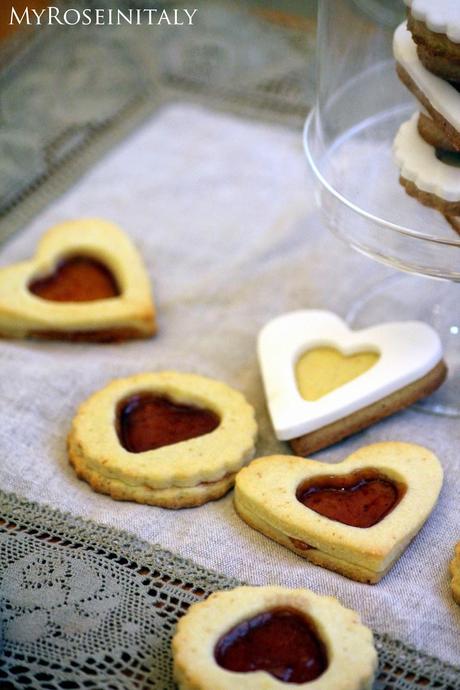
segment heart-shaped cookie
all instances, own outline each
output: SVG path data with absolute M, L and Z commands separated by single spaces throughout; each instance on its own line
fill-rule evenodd
M 155 313 L 148 277 L 138 252 L 127 236 L 113 224 L 99 219 L 86 219 L 62 223 L 50 229 L 42 238 L 33 259 L 0 269 L 0 336 L 11 338 L 37 337 L 81 341 L 110 341 L 151 336 L 155 330 Z
M 418 322 L 389 323 L 358 331 L 352 331 L 341 318 L 331 312 L 314 310 L 306 310 L 285 314 L 269 322 L 261 331 L 258 342 L 258 354 L 270 416 L 278 439 L 289 440 L 295 452 L 300 455 L 306 455 L 334 443 L 429 394 L 442 383 L 446 375 L 446 368 L 442 358 L 442 347 L 438 335 L 428 325 Z
M 235 507 L 240 516 L 251 526 L 312 562 L 362 582 L 374 583 L 379 581 L 402 553 L 428 517 L 436 502 L 442 485 L 443 470 L 436 456 L 425 448 L 413 444 L 386 442 L 363 447 L 342 462 L 333 465 L 291 456 L 276 456 L 258 459 L 237 474 L 235 489 Z

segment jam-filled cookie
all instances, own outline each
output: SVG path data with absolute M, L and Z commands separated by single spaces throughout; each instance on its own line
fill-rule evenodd
M 62 223 L 50 229 L 42 238 L 33 259 L 0 269 L 0 337 L 13 338 L 29 337 L 75 341 L 107 342 L 149 337 L 155 332 L 155 311 L 148 277 L 141 258 L 131 241 L 116 225 L 99 219 L 83 219 Z
M 455 556 L 450 565 L 450 571 L 452 578 L 451 587 L 452 591 L 452 595 L 455 601 L 460 605 L 460 541 L 455 548 Z
M 371 631 L 363 625 L 357 613 L 344 607 L 334 597 L 320 596 L 306 589 L 290 589 L 273 586 L 261 587 L 239 587 L 233 590 L 213 593 L 207 600 L 193 605 L 180 620 L 173 640 L 174 676 L 180 690 L 275 690 L 288 687 L 322 690 L 370 690 L 377 666 L 377 656 Z
M 239 472 L 236 479 L 234 500 L 237 513 L 251 526 L 309 561 L 361 582 L 376 583 L 385 575 L 423 525 L 436 503 L 442 484 L 443 470 L 436 456 L 425 448 L 412 444 L 387 442 L 374 444 L 360 449 L 342 462 L 333 465 L 291 456 L 276 456 L 258 459 Z
M 193 507 L 221 497 L 233 486 L 235 474 L 253 455 L 257 429 L 253 409 L 241 394 L 224 383 L 201 376 L 168 371 L 141 374 L 114 381 L 93 395 L 81 405 L 73 422 L 68 441 L 69 458 L 79 477 L 87 481 L 96 491 L 108 494 L 114 499 L 127 500 L 170 508 Z
M 412 35 L 414 41 L 417 45 L 417 52 L 421 61 L 428 70 L 449 81 L 460 82 L 460 6 L 457 0 L 404 0 L 409 9 L 408 20 L 408 28 Z
M 332 312 L 316 310 L 301 310 L 282 315 L 267 323 L 260 333 L 258 343 L 258 354 L 269 411 L 277 439 L 289 441 L 295 455 L 308 455 L 357 432 L 428 395 L 441 385 L 446 375 L 440 338 L 432 328 L 421 322 L 386 323 L 358 331 L 352 331 L 341 318 Z

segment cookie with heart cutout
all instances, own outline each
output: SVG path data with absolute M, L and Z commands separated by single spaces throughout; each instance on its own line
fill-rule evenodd
M 155 331 L 155 310 L 148 277 L 141 258 L 131 241 L 116 225 L 100 219 L 80 219 L 59 224 L 48 230 L 42 238 L 33 259 L 0 269 L 0 337 L 54 339 L 73 341 L 108 342 L 151 337 Z
M 435 506 L 442 486 L 443 470 L 436 456 L 427 449 L 413 444 L 393 442 L 383 442 L 363 447 L 338 464 L 333 465 L 291 456 L 275 456 L 258 459 L 239 472 L 236 478 L 234 500 L 236 511 L 247 524 L 313 563 L 337 572 L 351 579 L 370 584 L 377 583 L 389 570 L 421 528 Z
M 445 215 L 454 216 L 460 215 L 460 152 L 436 149 L 425 140 L 420 134 L 418 123 L 420 114 L 416 113 L 412 118 L 401 126 L 394 141 L 394 153 L 396 161 L 400 169 L 400 182 L 410 196 L 414 197 L 423 204 L 436 209 Z
M 417 46 L 417 52 L 421 61 L 428 70 L 446 80 L 460 82 L 460 6 L 457 0 L 408 0 L 404 0 L 409 9 L 407 26 Z
M 452 595 L 456 603 L 460 605 L 460 541 L 455 548 L 455 555 L 454 559 L 450 562 L 450 571 L 452 579 L 451 583 Z
M 318 595 L 307 589 L 291 589 L 275 586 L 255 587 L 243 586 L 232 590 L 215 592 L 204 601 L 193 604 L 179 622 L 172 643 L 175 680 L 180 690 L 275 690 L 291 683 L 297 688 L 323 690 L 371 690 L 377 666 L 377 656 L 371 631 L 361 623 L 359 614 L 342 606 L 335 597 Z
M 260 332 L 258 342 L 258 354 L 268 407 L 275 432 L 278 440 L 288 440 L 297 455 L 307 455 L 336 442 L 411 404 L 435 390 L 446 377 L 446 368 L 442 358 L 442 349 L 439 337 L 428 325 L 418 322 L 387 323 L 359 331 L 352 331 L 341 318 L 331 312 L 315 310 L 305 310 L 285 314 L 269 322 Z
M 460 93 L 455 86 L 429 71 L 422 63 L 417 53 L 417 47 L 404 21 L 395 31 L 393 43 L 393 51 L 396 62 L 397 73 L 402 82 L 414 95 L 419 101 L 456 150 L 460 150 Z
M 87 481 L 95 491 L 107 494 L 118 500 L 127 500 L 169 508 L 193 507 L 221 497 L 233 486 L 235 474 L 253 455 L 257 429 L 254 412 L 241 393 L 221 382 L 198 375 L 167 371 L 141 374 L 114 381 L 94 394 L 81 405 L 73 421 L 68 440 L 69 459 L 79 477 Z

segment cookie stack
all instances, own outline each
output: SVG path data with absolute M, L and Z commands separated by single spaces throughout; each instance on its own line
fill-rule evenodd
M 398 27 L 394 36 L 393 50 L 397 65 L 397 73 L 403 83 L 416 97 L 421 105 L 421 110 L 401 126 L 394 143 L 395 156 L 400 169 L 400 182 L 408 194 L 414 197 L 423 204 L 436 209 L 443 213 L 455 229 L 460 233 L 460 2 L 453 0 L 404 0 L 409 9 L 408 20 Z

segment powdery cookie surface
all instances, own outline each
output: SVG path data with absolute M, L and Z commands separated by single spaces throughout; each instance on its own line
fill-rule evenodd
M 450 215 L 460 215 L 460 168 L 441 161 L 436 154 L 436 149 L 425 141 L 420 134 L 418 127 L 418 112 L 411 119 L 400 127 L 394 142 L 394 156 L 399 167 L 403 185 L 407 188 L 406 182 L 412 183 L 419 192 L 429 196 L 423 197 L 422 202 Z
M 69 458 L 79 477 L 84 479 L 97 491 L 108 494 L 119 500 L 130 500 L 170 508 L 191 507 L 220 497 L 232 487 L 235 473 L 253 456 L 257 428 L 253 409 L 246 401 L 242 394 L 221 382 L 198 375 L 173 372 L 144 373 L 114 381 L 93 395 L 81 405 L 73 421 L 68 440 Z M 188 440 L 141 452 L 129 452 L 121 443 L 117 431 L 117 409 L 120 402 L 140 393 L 150 393 L 167 398 L 175 402 L 210 410 L 219 416 L 220 424 L 211 432 Z
M 215 648 L 220 639 L 234 627 L 263 613 L 281 609 L 291 610 L 305 617 L 316 629 L 318 637 L 325 647 L 328 661 L 326 670 L 314 681 L 292 685 L 298 689 L 328 690 L 370 690 L 377 666 L 377 658 L 371 631 L 363 625 L 357 613 L 344 607 L 333 597 L 320 596 L 306 589 L 289 589 L 281 587 L 268 586 L 264 587 L 241 587 L 228 591 L 214 593 L 205 601 L 192 605 L 186 614 L 180 619 L 172 644 L 174 663 L 174 676 L 180 690 L 280 690 L 289 686 L 266 671 L 238 672 L 230 671 L 218 664 L 215 657 Z
M 425 448 L 412 444 L 388 442 L 363 447 L 341 463 L 333 465 L 291 456 L 273 456 L 256 460 L 239 472 L 236 479 L 234 500 L 236 511 L 249 525 L 308 560 L 361 582 L 376 583 L 382 578 L 400 556 L 427 519 L 437 501 L 441 489 L 443 474 L 442 468 L 436 456 Z M 297 497 L 297 490 L 306 483 L 325 477 L 345 478 L 356 472 L 370 469 L 406 488 L 405 492 L 391 511 L 376 524 L 365 528 L 352 526 L 318 513 L 304 505 Z
M 42 238 L 33 259 L 0 269 L 0 337 L 15 338 L 32 337 L 84 341 L 106 341 L 148 337 L 155 332 L 155 311 L 148 277 L 141 258 L 131 241 L 116 225 L 99 219 L 83 219 L 62 223 L 48 230 Z M 52 301 L 39 297 L 31 292 L 29 285 L 34 281 L 52 274 L 61 261 L 74 256 L 85 257 L 98 261 L 111 272 L 120 290 L 119 296 L 91 301 Z

